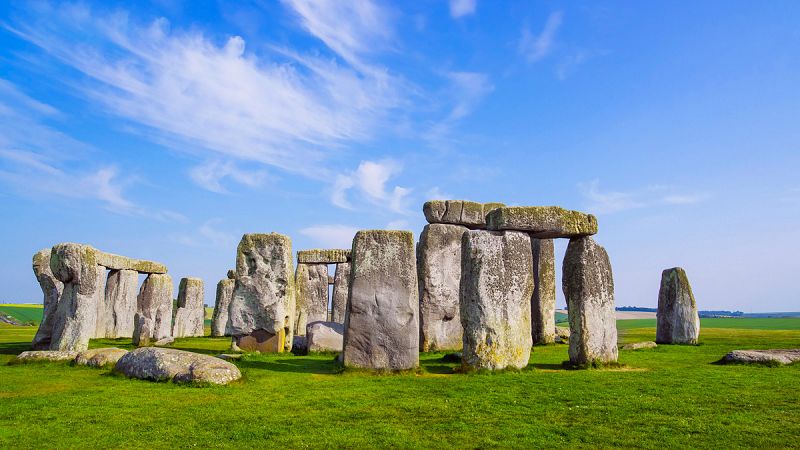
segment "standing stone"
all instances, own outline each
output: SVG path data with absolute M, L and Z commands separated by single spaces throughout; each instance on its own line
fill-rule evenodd
M 134 346 L 149 346 L 153 335 L 153 321 L 149 318 L 137 312 L 134 318 L 134 328 L 132 340 Z
M 137 308 L 138 276 L 138 271 L 124 269 L 126 270 L 113 270 L 109 271 L 105 289 L 106 323 L 105 333 L 103 337 L 114 338 L 132 337 L 135 323 L 135 315 Z
M 351 286 L 344 327 L 343 361 L 344 367 L 386 370 L 405 370 L 417 367 L 419 360 L 419 299 L 413 233 L 406 231 L 369 230 L 358 232 L 353 240 L 351 275 Z
M 202 337 L 204 334 L 204 319 L 205 315 L 204 306 L 204 285 L 202 280 L 198 278 L 181 278 L 179 285 L 179 291 L 177 301 L 177 307 L 173 329 L 172 337 L 176 338 L 185 337 Z
M 464 226 L 444 224 L 431 224 L 424 227 L 418 246 L 418 275 L 420 295 L 420 350 L 425 352 L 432 351 L 461 351 L 463 329 L 461 324 L 459 300 L 461 276 L 462 236 L 468 229 Z
M 348 262 L 344 263 L 338 263 L 335 270 L 334 283 L 332 297 L 332 321 L 338 323 L 343 324 L 345 320 L 345 315 L 350 283 L 351 264 Z
M 149 274 L 141 285 L 137 299 L 137 315 L 145 319 L 149 320 L 150 328 L 150 338 L 157 340 L 171 336 L 172 326 L 173 286 L 171 276 L 167 274 Z M 136 329 L 133 336 L 136 337 Z M 141 319 L 137 319 L 138 324 Z
M 306 324 L 321 321 L 327 321 L 328 313 L 328 273 L 327 264 L 314 264 L 298 263 L 295 278 L 295 285 L 297 294 L 296 301 L 297 316 L 295 326 L 296 334 L 301 335 L 305 335 Z
M 555 318 L 556 292 L 554 244 L 552 239 L 531 239 L 532 245 L 533 267 L 534 282 L 535 284 L 533 296 L 531 300 L 531 316 L 532 338 L 534 344 L 550 344 L 555 342 Z
M 226 278 L 217 284 L 215 305 L 212 319 L 211 330 L 211 336 L 230 336 L 230 320 L 229 309 L 233 294 L 235 283 L 235 279 Z
M 306 352 L 341 352 L 343 345 L 343 334 L 344 330 L 342 324 L 333 322 L 314 322 L 308 324 L 306 334 Z
M 230 307 L 231 333 L 233 337 L 233 344 L 244 350 L 267 352 L 277 352 L 290 351 L 293 340 L 296 304 L 291 239 L 287 236 L 275 233 L 268 234 L 245 234 L 237 249 L 236 278 L 233 296 Z
M 460 306 L 461 322 L 463 329 L 462 365 L 467 368 L 496 370 L 509 367 L 522 368 L 528 365 L 532 345 L 530 308 L 534 285 L 530 236 L 520 232 L 494 232 L 478 230 L 464 233 L 462 239 L 462 264 Z
M 563 290 L 567 303 L 570 328 L 569 347 L 570 364 L 578 366 L 609 363 L 617 360 L 618 355 L 613 276 L 607 252 L 590 237 L 571 238 L 565 255 L 563 267 Z
M 95 334 L 97 315 L 97 305 L 101 266 L 97 264 L 95 249 L 87 245 L 70 243 L 56 244 L 51 251 L 50 267 L 55 277 L 65 285 L 55 314 L 50 349 L 65 351 L 83 351 L 87 349 L 89 340 Z
M 658 302 L 656 342 L 660 344 L 696 344 L 699 336 L 700 323 L 697 305 L 684 269 L 677 267 L 662 271 L 662 275 Z
M 93 338 L 106 338 L 107 330 L 111 328 L 108 321 L 112 320 L 109 309 L 106 302 L 105 289 L 106 291 L 107 268 L 103 266 L 98 266 L 97 277 L 96 305 L 97 309 L 96 318 L 96 324 Z
M 50 348 L 53 326 L 59 301 L 64 287 L 63 283 L 56 279 L 50 268 L 50 263 L 51 249 L 47 248 L 39 251 L 34 255 L 32 267 L 43 294 L 43 317 L 32 343 L 33 350 L 46 350 Z

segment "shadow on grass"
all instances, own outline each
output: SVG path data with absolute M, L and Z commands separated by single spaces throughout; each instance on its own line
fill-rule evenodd
M 13 343 L 4 343 L 0 344 L 0 354 L 5 355 L 17 355 L 32 348 L 30 342 L 15 342 Z
M 271 360 L 252 359 L 246 358 L 236 362 L 237 366 L 244 369 L 257 369 L 278 372 L 284 372 L 316 374 L 334 374 L 339 372 L 339 366 L 332 360 L 325 360 L 299 357 L 295 357 L 283 358 Z
M 455 373 L 454 367 L 446 365 L 433 365 L 423 364 L 422 366 L 426 372 L 433 374 L 451 374 Z

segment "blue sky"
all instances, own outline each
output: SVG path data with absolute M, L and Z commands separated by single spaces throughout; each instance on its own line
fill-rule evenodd
M 614 270 L 617 305 L 655 306 L 662 268 L 685 267 L 701 308 L 758 311 L 799 310 L 800 300 L 795 280 L 800 264 L 800 7 L 797 2 L 548 2 L 467 0 L 402 2 L 360 1 L 159 1 L 150 2 L 45 3 L 14 1 L 0 3 L 0 185 L 3 291 L 0 301 L 41 301 L 29 261 L 36 250 L 64 241 L 87 242 L 103 250 L 167 263 L 174 278 L 198 275 L 206 280 L 206 302 L 213 304 L 214 285 L 234 264 L 235 248 L 242 233 L 275 231 L 291 235 L 295 249 L 348 246 L 357 228 L 423 229 L 422 202 L 432 198 L 460 198 L 523 205 L 557 205 L 596 213 L 601 229 L 596 239 L 609 250 Z M 566 244 L 558 243 L 558 268 Z

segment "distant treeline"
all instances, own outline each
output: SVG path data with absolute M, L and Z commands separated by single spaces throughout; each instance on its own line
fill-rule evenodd
M 800 317 L 800 312 L 776 312 L 754 313 L 745 313 L 741 311 L 713 310 L 701 310 L 698 315 L 702 318 L 718 318 L 731 317 L 754 318 L 771 318 L 794 317 Z M 657 312 L 657 308 L 640 307 L 632 306 L 616 307 L 617 311 Z

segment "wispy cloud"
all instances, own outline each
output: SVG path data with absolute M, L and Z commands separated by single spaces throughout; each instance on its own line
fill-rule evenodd
M 386 186 L 388 182 L 402 171 L 402 165 L 392 160 L 384 160 L 382 161 L 362 161 L 357 169 L 353 172 L 338 175 L 334 184 L 331 194 L 331 202 L 335 205 L 347 209 L 354 209 L 348 195 L 354 188 L 359 198 L 375 205 L 397 213 L 407 213 L 407 198 L 412 189 L 396 186 L 390 189 Z
M 200 186 L 210 191 L 220 193 L 227 193 L 228 191 L 222 184 L 222 180 L 228 178 L 242 185 L 253 188 L 262 186 L 264 182 L 268 177 L 267 172 L 263 170 L 248 171 L 240 168 L 232 161 L 210 161 L 202 165 L 194 167 L 189 172 L 191 179 Z
M 563 12 L 554 12 L 549 15 L 542 31 L 538 34 L 533 34 L 527 25 L 523 27 L 521 37 L 518 46 L 518 51 L 531 63 L 539 61 L 549 54 L 554 44 L 555 36 L 562 23 L 563 17 Z
M 578 187 L 584 197 L 586 204 L 585 208 L 589 211 L 598 214 L 608 214 L 647 207 L 670 205 L 690 205 L 704 202 L 712 197 L 707 193 L 680 193 L 675 188 L 668 186 L 649 186 L 645 188 L 626 192 L 601 190 L 599 180 L 594 180 L 588 183 L 580 183 Z
M 487 74 L 476 72 L 466 72 L 450 71 L 443 75 L 449 81 L 447 89 L 441 94 L 448 99 L 447 105 L 452 105 L 444 118 L 433 123 L 423 136 L 431 146 L 439 148 L 447 147 L 453 143 L 453 130 L 463 118 L 473 113 L 484 98 L 495 89 Z
M 326 225 L 317 225 L 301 229 L 299 233 L 312 239 L 316 244 L 326 248 L 350 248 L 352 245 L 352 240 L 359 228 L 338 224 L 330 224 Z
M 477 0 L 450 0 L 449 5 L 450 15 L 455 19 L 470 15 L 475 13 L 477 5 Z
M 192 247 L 207 247 L 225 249 L 235 248 L 238 241 L 238 235 L 228 231 L 221 230 L 217 227 L 224 221 L 219 218 L 215 218 L 206 221 L 194 231 L 173 236 L 174 240 L 184 245 Z

